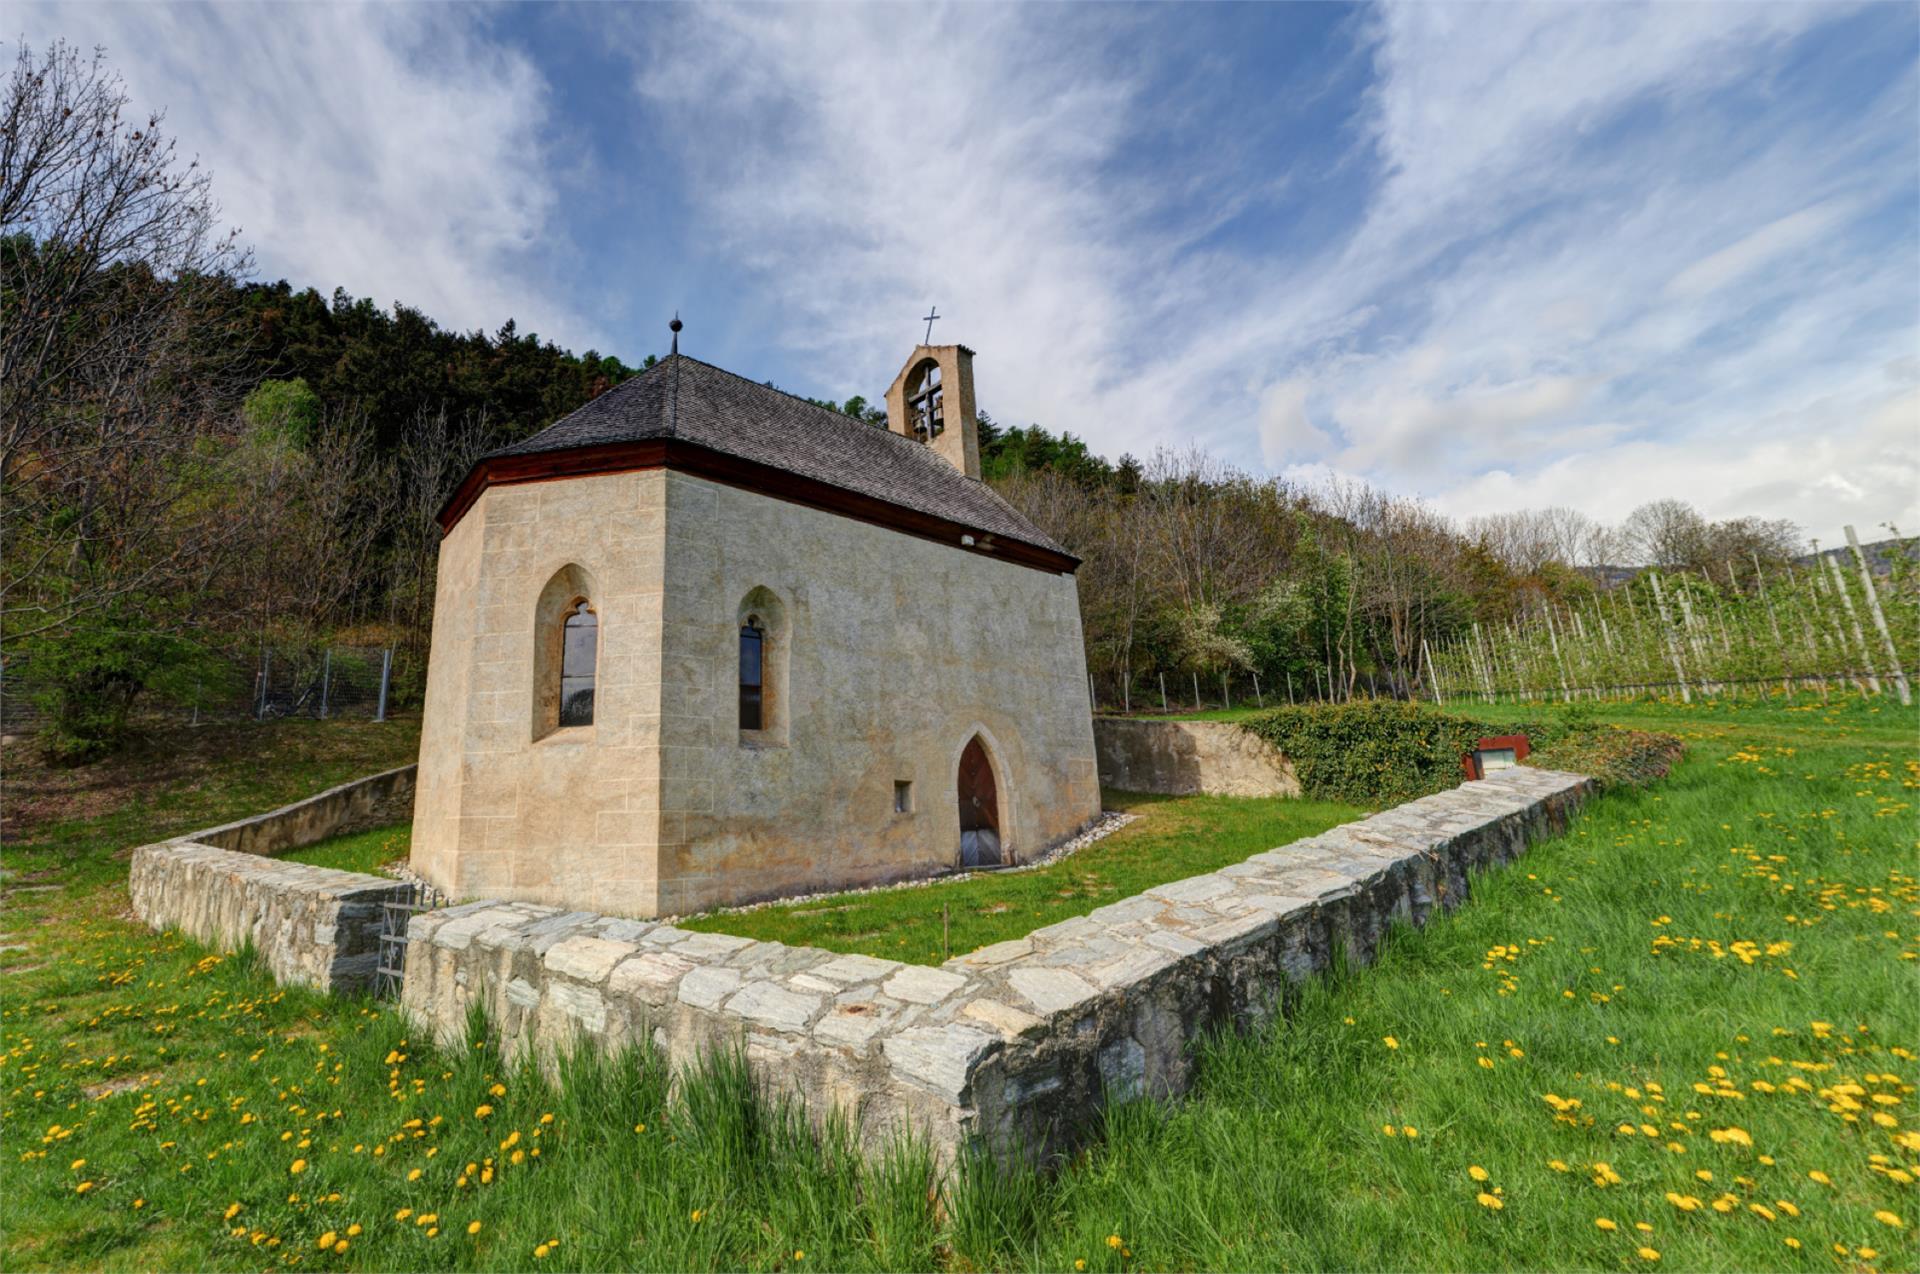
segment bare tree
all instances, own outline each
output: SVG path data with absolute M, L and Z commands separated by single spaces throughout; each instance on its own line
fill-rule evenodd
M 215 555 L 228 527 L 209 504 L 194 497 L 214 468 L 200 442 L 210 431 L 229 425 L 240 387 L 221 372 L 237 347 L 223 298 L 250 263 L 232 234 L 219 234 L 207 176 L 194 162 L 182 163 L 157 114 L 133 116 L 122 84 L 97 51 L 89 58 L 63 42 L 37 56 L 22 44 L 0 103 L 0 496 L 7 548 L 0 560 L 0 627 L 10 639 L 49 631 L 88 611 L 132 595 L 173 589 Z

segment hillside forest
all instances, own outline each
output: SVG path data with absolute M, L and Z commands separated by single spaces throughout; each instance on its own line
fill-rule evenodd
M 398 707 L 418 699 L 430 632 L 439 506 L 478 454 L 535 432 L 655 361 L 564 350 L 504 319 L 494 331 L 450 331 L 410 305 L 255 280 L 247 247 L 220 227 L 213 180 L 168 137 L 160 114 L 138 109 L 103 56 L 61 44 L 17 50 L 0 107 L 0 633 L 7 694 L 33 696 L 47 753 L 77 763 L 114 751 L 136 732 L 141 711 L 231 671 L 249 649 L 346 642 L 396 649 Z M 1146 688 L 1169 676 L 1208 686 L 1257 678 L 1305 697 L 1412 696 L 1435 684 L 1434 660 L 1475 633 L 1508 632 L 1623 601 L 1654 614 L 1650 575 L 1621 565 L 1656 565 L 1702 614 L 1753 614 L 1796 572 L 1826 578 L 1792 524 L 1757 516 L 1712 522 L 1681 501 L 1651 503 L 1610 527 L 1567 509 L 1519 511 L 1454 522 L 1414 500 L 1355 483 L 1311 488 L 1240 470 L 1194 449 L 1107 461 L 1071 434 L 1000 425 L 981 413 L 983 475 L 1003 496 L 1085 561 L 1078 573 L 1089 670 L 1101 706 L 1146 702 Z M 1916 576 L 1903 541 L 1881 586 L 1900 662 L 1912 663 Z M 866 395 L 823 405 L 884 428 Z M 1839 674 L 1852 656 L 1837 647 L 1809 656 Z M 1448 675 L 1478 680 L 1480 663 L 1462 663 Z

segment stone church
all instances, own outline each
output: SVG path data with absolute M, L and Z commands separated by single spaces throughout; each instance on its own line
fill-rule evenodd
M 917 346 L 888 392 L 885 430 L 676 353 L 527 440 L 482 457 L 441 512 L 441 545 L 411 855 L 414 870 L 451 896 L 532 900 L 646 917 L 1029 860 L 1097 817 L 1099 792 L 1074 571 L 1079 563 L 981 481 L 971 350 L 959 345 Z

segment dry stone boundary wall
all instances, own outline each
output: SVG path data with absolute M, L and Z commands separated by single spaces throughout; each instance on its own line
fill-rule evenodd
M 213 948 L 231 952 L 251 942 L 280 983 L 310 986 L 325 992 L 362 990 L 372 985 L 384 901 L 401 901 L 405 886 L 387 878 L 283 862 L 272 858 L 335 836 L 399 821 L 411 814 L 416 766 L 408 765 L 338 786 L 276 810 L 135 850 L 129 888 L 135 914 L 156 930 L 176 929 Z
M 1278 1012 L 1288 987 L 1327 968 L 1341 950 L 1354 965 L 1370 961 L 1390 923 L 1419 923 L 1466 898 L 1474 873 L 1509 862 L 1535 840 L 1559 830 L 1594 787 L 1587 777 L 1522 767 L 1421 799 L 1210 873 L 1179 881 L 931 968 L 520 902 L 482 901 L 418 916 L 410 924 L 403 1007 L 447 1044 L 462 1038 L 471 1008 L 482 1008 L 509 1055 L 651 1044 L 677 1066 L 715 1049 L 740 1047 L 771 1093 L 796 1097 L 817 1117 L 835 1108 L 850 1116 L 871 1148 L 909 1130 L 947 1156 L 974 1142 L 1005 1158 L 1064 1153 L 1085 1137 L 1106 1101 L 1181 1094 L 1194 1079 L 1190 1041 L 1210 1027 L 1253 1028 Z
M 1302 790 L 1291 761 L 1273 745 L 1236 723 L 1097 717 L 1093 720 L 1096 757 L 1101 785 L 1127 791 L 1172 795 L 1301 796 Z
M 235 951 L 250 942 L 280 984 L 309 986 L 324 992 L 350 992 L 370 988 L 378 959 L 377 944 L 383 901 L 401 901 L 406 887 L 392 879 L 292 863 L 184 840 L 143 847 L 134 852 L 129 890 L 136 915 L 156 930 L 175 929 L 216 950 Z

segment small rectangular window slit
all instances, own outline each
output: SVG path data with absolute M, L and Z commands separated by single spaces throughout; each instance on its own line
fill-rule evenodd
M 912 813 L 912 781 L 901 780 L 894 783 L 893 809 L 896 814 Z

